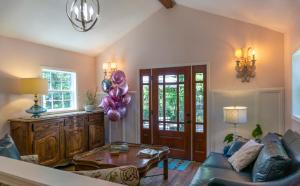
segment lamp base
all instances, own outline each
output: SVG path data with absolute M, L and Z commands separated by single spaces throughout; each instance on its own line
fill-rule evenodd
M 40 118 L 42 112 L 43 113 L 48 112 L 46 111 L 48 110 L 38 105 L 33 105 L 32 107 L 25 111 L 28 113 L 32 114 L 32 118 Z

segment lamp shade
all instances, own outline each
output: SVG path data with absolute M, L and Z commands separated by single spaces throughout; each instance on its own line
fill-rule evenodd
M 44 95 L 48 94 L 48 81 L 46 79 L 38 78 L 25 78 L 20 80 L 20 93 L 23 94 L 35 94 Z
M 224 114 L 224 122 L 232 124 L 243 124 L 247 123 L 247 107 L 235 106 L 231 106 L 233 107 L 225 107 L 223 108 Z

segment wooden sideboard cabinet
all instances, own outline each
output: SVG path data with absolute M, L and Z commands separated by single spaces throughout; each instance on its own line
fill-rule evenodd
M 40 163 L 47 166 L 55 166 L 69 162 L 73 157 L 74 155 L 105 145 L 104 128 L 104 113 L 101 111 L 96 111 L 91 113 L 81 112 L 76 112 L 44 116 L 38 119 L 28 118 L 22 118 L 10 120 L 11 135 L 15 142 L 22 156 L 23 155 L 28 155 L 35 154 L 39 155 Z

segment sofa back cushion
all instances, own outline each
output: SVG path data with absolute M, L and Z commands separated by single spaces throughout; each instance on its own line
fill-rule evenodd
M 291 160 L 288 156 L 279 138 L 275 135 L 270 133 L 270 134 L 266 135 L 262 141 L 264 144 L 264 146 L 259 155 L 255 163 L 253 168 L 252 175 L 253 182 L 263 182 L 270 181 L 281 178 L 286 175 L 291 164 Z
M 271 142 L 281 142 L 281 140 L 277 134 L 273 133 L 267 133 L 269 134 L 265 135 L 261 141 L 261 143 L 266 144 L 270 143 Z
M 284 135 L 282 139 L 282 142 L 289 157 L 292 159 L 293 163 L 293 172 L 295 168 L 297 170 L 300 164 L 300 136 L 298 133 L 291 131 L 293 130 L 288 130 Z
M 0 138 L 0 156 L 4 156 L 10 158 L 18 160 L 20 160 L 20 155 L 18 150 L 13 140 L 10 136 L 11 135 L 6 134 L 1 140 Z

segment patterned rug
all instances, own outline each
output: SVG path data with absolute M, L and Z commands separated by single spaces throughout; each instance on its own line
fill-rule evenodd
M 168 161 L 168 169 L 170 170 L 174 170 L 183 171 L 190 165 L 191 161 L 185 160 L 175 159 L 169 158 Z M 163 161 L 162 161 L 158 164 L 158 168 L 163 168 Z

